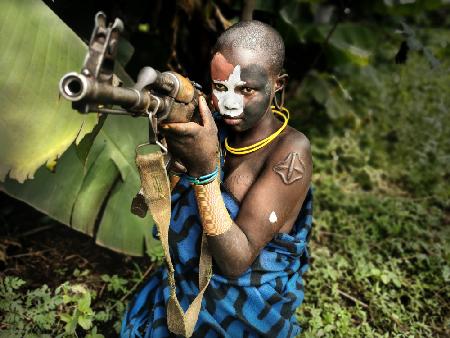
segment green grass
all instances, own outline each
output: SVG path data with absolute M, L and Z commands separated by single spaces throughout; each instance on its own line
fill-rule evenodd
M 345 69 L 337 72 L 337 78 L 353 100 L 347 100 L 331 85 L 329 94 L 338 105 L 325 104 L 306 91 L 299 104 L 309 103 L 316 111 L 306 111 L 304 124 L 311 126 L 314 161 L 315 217 L 311 246 L 312 267 L 305 277 L 306 300 L 297 313 L 306 337 L 424 337 L 449 335 L 450 266 L 449 199 L 450 127 L 448 122 L 450 102 L 448 91 L 450 84 L 448 64 L 443 64 L 439 69 L 431 70 L 424 59 L 414 55 L 406 66 L 383 65 L 376 69 Z M 315 128 L 320 118 L 327 127 Z

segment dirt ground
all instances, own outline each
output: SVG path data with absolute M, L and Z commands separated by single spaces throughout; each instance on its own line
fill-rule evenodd
M 70 279 L 75 269 L 82 271 L 89 270 L 92 276 L 106 274 L 112 275 L 116 274 L 125 278 L 131 275 L 136 268 L 136 264 L 141 267 L 144 272 L 151 263 L 148 258 L 132 258 L 119 254 L 95 244 L 93 239 L 53 220 L 35 210 L 31 207 L 0 192 L 0 279 L 6 275 L 19 277 L 26 281 L 28 288 L 35 288 L 45 284 L 52 288 Z

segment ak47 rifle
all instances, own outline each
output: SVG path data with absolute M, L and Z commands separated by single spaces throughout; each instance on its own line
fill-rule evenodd
M 90 39 L 89 48 L 81 72 L 71 72 L 64 75 L 59 82 L 59 91 L 64 98 L 71 101 L 73 109 L 84 114 L 94 112 L 94 113 L 128 115 L 135 117 L 143 116 L 149 118 L 150 124 L 154 137 L 150 142 L 158 142 L 158 124 L 162 122 L 186 122 L 195 120 L 194 112 L 198 104 L 199 95 L 202 95 L 200 86 L 179 74 L 171 71 L 160 72 L 150 67 L 145 67 L 140 70 L 136 84 L 132 87 L 121 86 L 121 82 L 113 72 L 116 59 L 118 43 L 124 26 L 120 19 L 116 18 L 112 24 L 107 25 L 106 16 L 103 12 L 98 12 L 95 17 L 95 26 Z

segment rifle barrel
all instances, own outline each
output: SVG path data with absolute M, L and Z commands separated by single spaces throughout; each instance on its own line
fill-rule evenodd
M 132 88 L 122 87 L 115 87 L 109 84 L 99 82 L 76 72 L 67 73 L 60 81 L 59 88 L 61 95 L 72 102 L 94 103 L 98 105 L 117 105 L 122 107 L 127 110 L 144 113 L 149 109 L 151 110 L 157 103 L 150 93 Z

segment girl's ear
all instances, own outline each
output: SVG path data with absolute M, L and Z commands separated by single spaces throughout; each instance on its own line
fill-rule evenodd
M 288 78 L 288 74 L 284 74 L 286 73 L 278 75 L 278 76 L 276 80 L 275 87 L 275 92 L 277 92 L 283 89 L 287 83 Z

